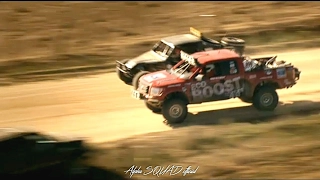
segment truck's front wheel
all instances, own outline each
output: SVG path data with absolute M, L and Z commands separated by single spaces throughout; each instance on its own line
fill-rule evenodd
M 162 113 L 164 118 L 171 124 L 177 123 L 181 123 L 186 119 L 188 112 L 187 103 L 182 100 L 178 99 L 167 99 L 163 104 Z
M 137 89 L 139 85 L 139 81 L 140 77 L 143 77 L 141 76 L 151 73 L 147 71 L 141 71 L 137 73 L 134 77 L 132 81 L 133 88 L 136 90 Z
M 129 84 L 132 80 L 132 79 L 124 75 L 123 71 L 122 73 L 118 68 L 116 68 L 116 72 L 120 80 L 127 84 L 128 82 Z M 124 64 L 129 60 L 122 60 L 121 62 Z
M 158 113 L 162 111 L 162 109 L 158 107 L 154 106 L 153 105 L 149 103 L 145 100 L 145 104 L 148 109 L 155 113 Z
M 253 106 L 259 110 L 270 111 L 274 110 L 277 106 L 279 101 L 279 98 L 277 93 L 275 89 L 271 87 L 267 87 L 267 86 L 259 89 L 254 95 L 253 100 Z

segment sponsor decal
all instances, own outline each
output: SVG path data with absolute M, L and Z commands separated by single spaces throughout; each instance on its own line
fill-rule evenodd
M 181 59 L 187 62 L 192 65 L 196 65 L 196 62 L 194 58 L 192 58 L 194 57 L 190 55 L 182 51 L 181 50 L 180 55 Z
M 285 78 L 287 76 L 286 73 L 286 69 L 284 68 L 278 68 L 277 70 L 276 68 L 277 78 L 281 79 L 279 78 Z
M 210 80 L 216 80 L 225 79 L 225 76 L 221 76 L 217 77 L 211 77 Z
M 243 64 L 245 71 L 250 71 L 252 68 L 252 64 L 249 60 L 245 60 L 244 59 Z
M 168 86 L 169 88 L 174 87 L 178 87 L 182 85 L 180 84 L 173 84 L 175 85 L 170 85 Z
M 230 70 L 230 74 L 236 74 L 238 72 L 235 66 L 235 63 L 232 61 L 231 60 L 229 64 Z
M 198 82 L 194 84 L 191 85 L 191 93 L 193 97 L 193 98 L 198 99 L 209 98 L 214 96 L 215 95 L 219 96 L 222 95 L 229 95 L 230 98 L 239 97 L 241 93 L 242 91 L 243 93 L 243 88 L 240 87 L 240 77 L 236 77 L 236 78 L 227 80 L 223 83 L 207 84 L 207 82 L 206 81 Z
M 274 77 L 272 76 L 267 76 L 259 78 L 262 80 L 266 79 L 270 79 Z
M 150 82 L 157 79 L 161 79 L 166 77 L 167 76 L 161 73 L 156 73 L 158 74 L 148 75 L 143 79 L 146 80 L 148 82 Z
M 257 77 L 256 76 L 255 74 L 252 75 L 251 76 L 250 74 L 249 79 L 253 79 Z
M 272 70 L 268 69 L 269 70 L 265 70 L 265 74 L 268 75 L 272 74 Z
M 185 92 L 187 91 L 187 88 L 186 87 L 182 87 L 182 91 Z

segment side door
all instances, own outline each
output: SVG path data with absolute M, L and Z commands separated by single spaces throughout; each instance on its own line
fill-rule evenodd
M 2 145 L 0 153 L 1 153 L 0 158 L 1 156 L 1 166 L 0 164 L 1 171 L 3 171 L 6 173 L 10 172 L 11 173 L 15 173 L 27 170 L 29 168 L 30 156 L 30 146 L 23 138 L 19 136 L 5 141 Z
M 53 163 L 54 163 L 59 160 L 56 150 L 56 144 L 40 134 L 31 134 L 24 137 L 26 141 L 30 144 L 32 144 L 32 146 L 31 153 L 33 157 L 30 162 L 30 166 L 34 168 L 39 168 L 51 165 Z
M 207 101 L 212 101 L 223 100 L 231 98 L 239 97 L 243 91 L 243 85 L 241 79 L 241 74 L 240 74 L 238 65 L 236 60 L 224 60 L 216 62 L 209 64 L 206 65 L 206 74 L 205 78 L 207 83 L 206 87 L 202 90 L 202 93 Z
M 205 102 L 209 99 L 208 98 L 206 95 L 206 89 L 209 83 L 209 79 L 205 77 L 206 74 L 204 70 L 205 68 L 204 66 L 197 74 L 194 79 L 190 80 L 190 82 L 186 83 L 187 89 L 186 87 L 186 91 L 188 91 L 189 98 L 193 104 Z

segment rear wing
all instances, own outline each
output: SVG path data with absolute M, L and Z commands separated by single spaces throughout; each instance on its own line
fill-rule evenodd
M 186 53 L 182 51 L 180 51 L 180 54 L 181 60 L 185 60 L 184 61 L 189 63 L 190 64 L 194 66 L 198 66 L 199 64 L 197 60 L 197 58 L 196 60 L 193 56 Z
M 200 38 L 203 38 L 203 33 L 196 29 L 192 27 L 190 27 L 190 33 Z

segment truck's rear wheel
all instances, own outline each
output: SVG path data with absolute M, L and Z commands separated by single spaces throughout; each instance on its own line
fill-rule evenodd
M 163 116 L 170 124 L 181 123 L 186 119 L 188 112 L 188 110 L 186 102 L 182 100 L 178 99 L 167 99 L 163 104 L 162 112 Z
M 132 80 L 132 79 L 124 75 L 123 71 L 122 73 L 118 68 L 116 68 L 116 72 L 120 80 L 127 84 L 128 82 L 129 84 Z M 124 64 L 128 61 L 126 60 L 121 60 L 123 61 L 119 61 L 122 62 Z
M 134 77 L 132 81 L 133 88 L 136 90 L 138 88 L 139 82 L 140 77 L 141 77 L 146 74 L 147 74 L 151 73 L 147 71 L 141 71 L 137 73 Z
M 279 100 L 278 94 L 277 93 L 275 89 L 271 87 L 267 87 L 267 86 L 259 89 L 254 95 L 253 100 L 253 106 L 259 110 L 268 111 L 272 111 L 277 107 Z
M 155 113 L 159 113 L 163 110 L 161 108 L 153 106 L 153 105 L 149 103 L 145 100 L 144 102 L 145 102 L 146 107 L 150 110 Z

